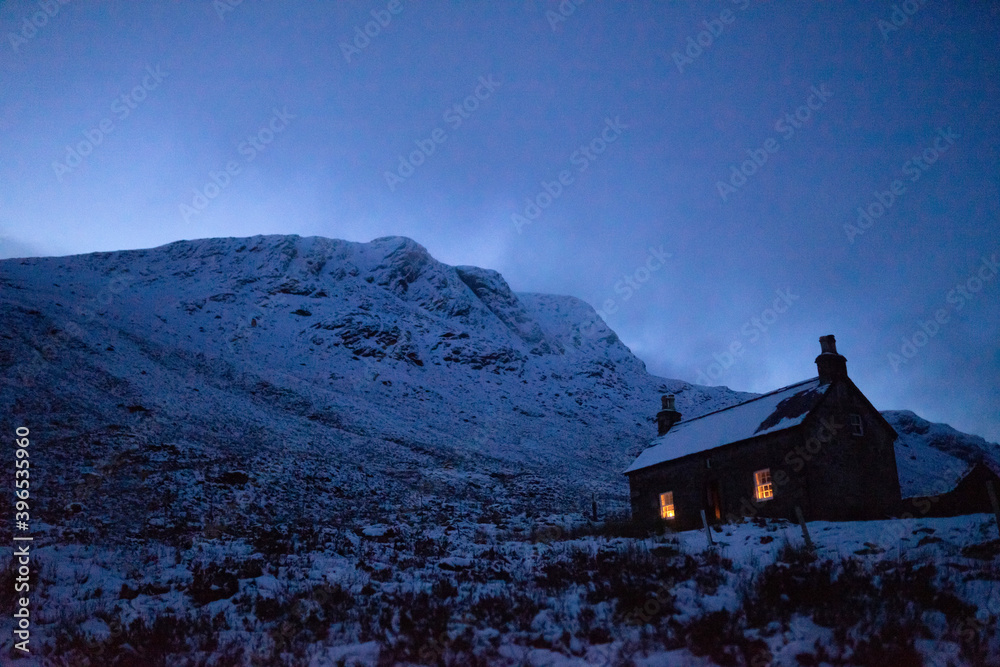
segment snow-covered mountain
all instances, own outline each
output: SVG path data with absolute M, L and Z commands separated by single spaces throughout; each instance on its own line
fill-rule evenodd
M 621 472 L 654 434 L 660 394 L 675 393 L 679 411 L 689 417 L 731 405 L 752 395 L 653 376 L 585 302 L 566 296 L 514 293 L 497 271 L 441 264 L 415 241 L 393 236 L 362 244 L 316 237 L 261 236 L 176 242 L 155 249 L 0 262 L 0 313 L 6 325 L 0 339 L 0 405 L 6 418 L 36 430 L 44 456 L 38 474 L 49 476 L 52 507 L 71 505 L 80 485 L 114 485 L 115 497 L 88 494 L 90 503 L 110 504 L 113 518 L 137 529 L 150 517 L 144 501 L 152 488 L 192 494 L 193 514 L 212 501 L 208 481 L 245 478 L 253 489 L 280 484 L 282 499 L 308 497 L 320 514 L 326 497 L 359 498 L 413 493 L 415 485 L 445 493 L 472 483 L 487 496 L 493 484 L 512 485 L 548 509 L 574 509 L 596 492 L 611 508 L 624 509 L 627 497 Z M 928 426 L 912 413 L 885 413 L 905 437 L 905 471 L 915 451 L 937 442 L 951 443 L 933 452 L 971 462 L 992 447 L 981 439 Z M 928 470 L 924 466 L 904 477 L 915 485 Z
M 473 475 L 526 488 L 536 502 L 568 510 L 596 493 L 624 506 L 626 498 L 621 472 L 652 433 L 661 392 L 676 392 L 681 409 L 691 413 L 715 409 L 747 395 L 653 377 L 588 305 L 572 297 L 514 293 L 496 271 L 443 265 L 412 240 L 393 236 L 365 244 L 292 236 L 260 236 L 251 238 L 184 241 L 154 249 L 0 262 L 1 313 L 6 325 L 0 339 L 1 403 L 5 417 L 36 431 L 44 457 L 37 474 L 50 476 L 46 501 L 62 509 L 82 484 L 113 485 L 114 495 L 87 495 L 117 522 L 139 528 L 149 513 L 143 501 L 154 488 L 188 495 L 195 515 L 210 501 L 204 480 L 247 474 L 254 489 L 276 484 L 285 489 L 274 502 L 310 496 L 320 513 L 326 494 L 363 498 L 412 492 L 417 483 L 447 493 Z M 322 481 L 301 483 L 302 475 Z
M 899 435 L 895 443 L 897 465 L 903 497 L 938 495 L 950 489 L 977 463 L 983 462 L 1000 475 L 1000 446 L 977 436 L 963 433 L 946 424 L 933 423 L 921 418 L 911 411 L 882 411 L 883 415 Z

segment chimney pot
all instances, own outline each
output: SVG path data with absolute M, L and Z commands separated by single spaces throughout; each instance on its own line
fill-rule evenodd
M 658 436 L 665 435 L 676 422 L 680 421 L 682 415 L 675 408 L 675 396 L 671 394 L 661 396 L 662 410 L 656 414 L 658 429 Z
M 846 358 L 838 353 L 836 347 L 836 341 L 834 335 L 826 335 L 819 338 L 821 345 L 821 351 L 820 355 L 816 357 L 815 362 L 817 364 L 818 374 L 822 384 L 827 384 L 835 380 L 842 379 L 847 379 Z

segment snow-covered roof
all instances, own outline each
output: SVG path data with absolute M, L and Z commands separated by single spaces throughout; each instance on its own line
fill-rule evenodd
M 744 440 L 798 426 L 819 402 L 831 384 L 821 384 L 819 378 L 813 378 L 772 392 L 721 410 L 676 423 L 668 433 L 653 440 L 648 446 L 624 472 L 630 472 Z

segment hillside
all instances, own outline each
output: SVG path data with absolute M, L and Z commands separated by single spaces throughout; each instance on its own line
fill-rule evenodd
M 366 497 L 374 486 L 410 485 L 415 476 L 437 479 L 452 469 L 503 479 L 539 475 L 537 494 L 563 510 L 595 492 L 612 500 L 624 498 L 621 472 L 650 435 L 661 392 L 675 392 L 682 411 L 708 411 L 746 395 L 653 377 L 585 303 L 571 297 L 514 293 L 496 271 L 440 264 L 414 241 L 396 237 L 360 244 L 325 239 L 274 236 L 180 242 L 148 250 L 0 262 L 1 314 L 9 325 L 0 339 L 0 365 L 5 369 L 0 401 L 5 414 L 43 431 L 50 464 L 40 465 L 40 475 L 60 475 L 49 487 L 65 493 L 90 478 L 96 483 L 138 484 L 126 474 L 106 475 L 109 459 L 136 450 L 135 468 L 152 464 L 158 487 L 187 487 L 187 478 L 244 472 L 263 483 L 271 467 L 291 464 L 327 481 L 313 494 L 339 487 L 344 495 Z M 68 499 L 50 498 L 57 508 Z M 108 511 L 127 511 L 116 502 Z

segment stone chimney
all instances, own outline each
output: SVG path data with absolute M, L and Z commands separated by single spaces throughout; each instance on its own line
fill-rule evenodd
M 666 434 L 674 424 L 681 420 L 681 414 L 675 408 L 675 398 L 673 394 L 661 396 L 662 409 L 656 416 L 658 427 L 658 436 L 662 436 Z
M 816 357 L 815 361 L 817 365 L 819 377 L 822 384 L 827 384 L 835 380 L 848 378 L 846 367 L 846 358 L 841 355 L 837 352 L 835 337 L 832 335 L 826 335 L 819 338 L 821 345 L 821 351 L 820 355 Z

